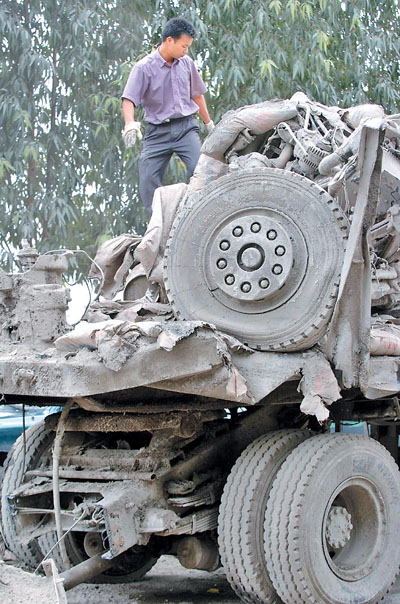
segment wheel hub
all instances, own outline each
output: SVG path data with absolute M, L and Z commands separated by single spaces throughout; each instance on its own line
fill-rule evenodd
M 351 531 L 353 527 L 351 520 L 352 520 L 351 515 L 346 508 L 339 506 L 333 506 L 329 512 L 326 523 L 326 538 L 328 545 L 334 549 L 342 548 L 351 538 Z
M 272 218 L 265 215 L 252 215 L 236 216 L 223 226 L 215 235 L 210 249 L 209 260 L 209 268 L 212 278 L 211 289 L 217 287 L 230 297 L 243 301 L 255 301 L 264 300 L 274 295 L 286 282 L 290 274 L 293 262 L 293 247 L 289 235 L 284 227 Z

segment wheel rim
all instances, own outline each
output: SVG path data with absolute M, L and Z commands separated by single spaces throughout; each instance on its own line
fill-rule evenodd
M 328 194 L 304 177 L 272 168 L 242 170 L 222 177 L 202 190 L 178 215 L 167 244 L 164 265 L 165 294 L 178 318 L 205 321 L 238 338 L 248 345 L 260 350 L 280 350 L 291 351 L 309 348 L 323 336 L 332 313 L 337 292 L 347 231 L 346 220 Z
M 369 479 L 362 477 L 353 477 L 340 484 L 331 497 L 325 510 L 322 528 L 322 539 L 325 557 L 328 564 L 335 575 L 346 581 L 357 581 L 367 576 L 373 570 L 375 562 L 382 552 L 385 544 L 387 519 L 384 503 L 377 487 Z
M 248 314 L 267 312 L 289 300 L 300 287 L 307 269 L 308 260 L 306 243 L 300 229 L 285 213 L 270 209 L 255 206 L 235 213 L 217 226 L 209 237 L 203 257 L 203 269 L 206 282 L 215 297 L 226 307 Z

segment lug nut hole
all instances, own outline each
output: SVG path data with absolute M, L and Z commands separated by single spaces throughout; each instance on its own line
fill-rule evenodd
M 273 229 L 270 229 L 267 233 L 267 238 L 270 240 L 275 240 L 277 236 L 277 232 Z
M 225 269 L 227 265 L 227 261 L 223 258 L 219 258 L 217 262 L 217 267 L 220 269 Z
M 232 232 L 235 237 L 240 237 L 243 233 L 243 228 L 239 226 L 236 226 L 233 230 Z
M 219 245 L 219 246 L 222 251 L 225 251 L 229 249 L 230 247 L 230 245 L 229 241 L 225 240 L 222 240 Z
M 228 285 L 233 285 L 235 281 L 235 279 L 234 275 L 230 274 L 225 277 L 225 283 Z
M 286 250 L 284 246 L 277 246 L 275 250 L 275 254 L 278 256 L 283 256 L 286 252 Z
M 272 267 L 272 271 L 274 275 L 280 275 L 283 271 L 283 267 L 279 264 L 277 264 Z
M 241 290 L 245 293 L 249 293 L 251 290 L 251 284 L 249 282 L 245 282 L 241 284 Z
M 260 223 L 256 222 L 254 222 L 251 226 L 251 230 L 253 233 L 257 233 L 261 230 L 261 226 Z
M 269 286 L 270 285 L 270 281 L 266 278 L 263 278 L 259 280 L 259 285 L 261 289 L 267 289 Z

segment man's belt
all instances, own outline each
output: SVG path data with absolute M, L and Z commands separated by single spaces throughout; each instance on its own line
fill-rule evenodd
M 162 121 L 162 124 L 174 122 L 183 120 L 188 118 L 193 117 L 194 114 L 191 114 L 187 116 L 183 116 L 175 118 L 168 118 Z
M 185 116 L 174 118 L 168 118 L 164 120 L 158 124 L 155 124 L 151 122 L 146 122 L 146 123 L 157 126 L 160 126 L 179 121 L 194 117 L 195 114 L 191 114 L 187 116 Z

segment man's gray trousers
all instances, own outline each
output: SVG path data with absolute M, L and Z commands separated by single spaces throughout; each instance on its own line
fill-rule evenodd
M 151 215 L 153 195 L 156 188 L 162 186 L 164 173 L 174 151 L 186 165 L 187 173 L 187 179 L 191 177 L 200 155 L 201 141 L 200 142 L 198 120 L 191 116 L 183 118 L 176 119 L 158 125 L 147 123 L 142 151 L 139 161 L 139 188 L 140 196 L 148 214 Z

